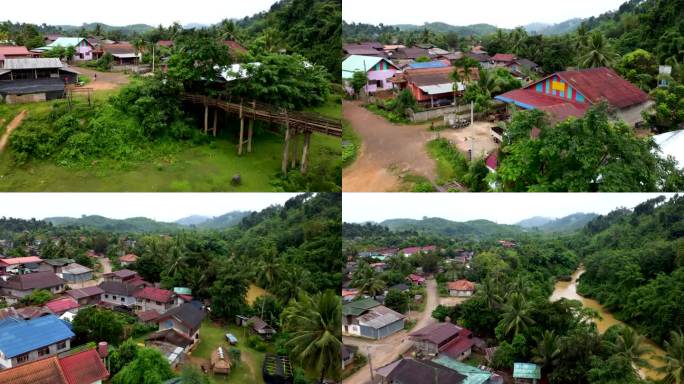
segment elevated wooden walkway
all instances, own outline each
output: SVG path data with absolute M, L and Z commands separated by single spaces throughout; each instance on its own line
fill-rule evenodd
M 300 169 L 303 174 L 307 172 L 310 141 L 311 134 L 315 132 L 341 138 L 342 134 L 342 125 L 341 120 L 332 119 L 318 114 L 299 112 L 290 112 L 286 110 L 276 108 L 270 105 L 253 101 L 236 103 L 229 100 L 222 100 L 202 95 L 183 93 L 181 97 L 183 101 L 204 106 L 204 133 L 212 131 L 215 137 L 217 132 L 218 110 L 239 115 L 240 121 L 240 131 L 238 149 L 238 154 L 243 155 L 243 145 L 247 143 L 247 153 L 252 151 L 253 122 L 256 120 L 283 125 L 285 126 L 285 143 L 281 171 L 286 174 L 289 165 L 294 170 L 298 161 L 297 138 L 300 133 L 304 135 L 300 165 Z M 248 128 L 247 139 L 244 141 L 244 126 L 245 118 L 248 118 Z M 213 108 L 213 123 L 211 129 L 209 125 L 209 110 Z

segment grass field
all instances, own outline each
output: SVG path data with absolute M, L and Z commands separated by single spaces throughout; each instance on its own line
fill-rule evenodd
M 0 191 L 52 191 L 57 192 L 76 191 L 147 192 L 162 191 L 231 192 L 272 191 L 278 190 L 273 184 L 280 169 L 284 138 L 273 133 L 263 132 L 253 137 L 253 153 L 238 156 L 236 147 L 238 139 L 231 132 L 213 140 L 208 144 L 196 146 L 167 145 L 171 149 L 159 150 L 164 143 L 155 144 L 150 153 L 159 155 L 147 161 L 123 163 L 105 159 L 92 162 L 89 166 L 74 168 L 59 166 L 53 161 L 31 161 L 23 165 L 16 165 L 12 158 L 11 151 L 7 150 L 0 155 Z M 341 139 L 314 133 L 311 143 L 310 162 L 312 166 L 319 161 L 339 164 L 341 152 Z M 51 110 L 53 102 L 15 105 L 0 105 L 0 119 L 6 119 L 0 131 L 4 131 L 6 124 L 23 109 L 29 110 L 28 120 L 33 115 L 45 115 Z M 332 97 L 327 104 L 310 111 L 337 118 L 341 116 L 341 105 Z M 116 91 L 97 91 L 95 99 L 105 99 Z M 231 178 L 239 173 L 243 183 L 238 186 L 231 185 Z M 329 172 L 337 172 L 332 167 Z
M 265 353 L 256 351 L 246 346 L 246 328 L 233 325 L 221 327 L 218 325 L 205 320 L 200 329 L 200 343 L 192 353 L 192 357 L 203 359 L 210 360 L 212 351 L 221 346 L 228 348 L 231 346 L 226 342 L 224 334 L 229 333 L 233 333 L 238 339 L 238 343 L 236 347 L 241 350 L 241 362 L 228 376 L 208 374 L 214 383 L 220 383 L 228 382 L 232 383 L 261 384 L 264 383 L 261 371 Z

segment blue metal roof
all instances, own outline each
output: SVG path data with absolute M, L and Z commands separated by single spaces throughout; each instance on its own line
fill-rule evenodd
M 3 322 L 0 326 L 0 350 L 9 358 L 46 346 L 65 340 L 69 339 L 75 336 L 67 324 L 54 315 L 49 315 L 26 321 L 20 320 L 12 322 Z
M 414 69 L 436 68 L 444 68 L 449 66 L 449 65 L 441 61 L 433 61 L 429 62 L 414 62 L 409 64 L 409 68 Z

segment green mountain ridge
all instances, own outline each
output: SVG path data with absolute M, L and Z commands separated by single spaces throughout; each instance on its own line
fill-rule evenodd
M 458 222 L 440 218 L 424 218 L 420 220 L 412 219 L 391 219 L 383 221 L 379 225 L 384 226 L 394 231 L 413 230 L 425 232 L 433 232 L 449 236 L 472 236 L 476 238 L 503 237 L 518 235 L 526 230 L 522 228 L 512 225 L 498 224 L 488 220 L 475 220 L 463 222 Z
M 91 30 L 95 28 L 99 24 L 103 31 L 108 32 L 118 30 L 141 34 L 151 30 L 155 29 L 155 27 L 145 24 L 135 24 L 123 26 L 114 26 L 102 23 L 96 22 L 90 23 L 85 23 L 80 26 L 70 25 L 58 25 L 57 27 L 61 28 L 66 32 L 77 31 L 83 28 L 87 30 Z
M 532 229 L 539 230 L 543 232 L 569 232 L 581 229 L 599 215 L 592 213 L 576 213 L 560 218 L 533 217 L 516 223 L 516 225 L 527 229 Z
M 461 26 L 456 26 L 441 22 L 433 22 L 429 23 L 426 23 L 422 25 L 402 24 L 392 25 L 402 31 L 409 31 L 426 29 L 436 32 L 444 33 L 449 32 L 455 32 L 461 35 L 472 35 L 481 36 L 496 32 L 499 27 L 489 24 L 483 23 Z
M 232 227 L 238 225 L 243 218 L 251 214 L 251 212 L 236 211 L 201 221 L 196 221 L 195 225 L 191 222 L 201 217 L 199 216 L 191 216 L 180 220 L 176 222 L 162 222 L 144 217 L 137 217 L 122 219 L 113 219 L 97 215 L 84 215 L 79 218 L 67 217 L 55 217 L 45 218 L 44 221 L 49 222 L 58 227 L 75 226 L 118 232 L 138 232 L 161 233 L 175 232 L 186 229 L 222 229 Z M 190 221 L 185 220 L 192 218 Z

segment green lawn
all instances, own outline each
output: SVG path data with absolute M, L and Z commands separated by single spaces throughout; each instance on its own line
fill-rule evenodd
M 132 162 L 124 163 L 107 160 L 95 161 L 85 167 L 71 168 L 57 165 L 55 161 L 30 161 L 24 165 L 16 165 L 9 150 L 0 155 L 0 191 L 98 192 L 102 191 L 117 192 L 125 191 L 140 192 L 168 191 L 175 192 L 193 191 L 198 192 L 234 192 L 277 191 L 276 187 L 272 185 L 281 166 L 283 137 L 269 132 L 260 132 L 253 137 L 253 153 L 237 156 L 237 137 L 232 126 L 223 136 L 213 140 L 208 144 L 197 146 L 187 146 L 165 143 L 154 144 L 152 159 L 144 162 Z M 318 163 L 339 164 L 341 151 L 341 139 L 314 133 L 311 142 L 310 163 L 313 168 Z M 22 109 L 29 109 L 29 115 L 43 115 L 49 112 L 54 102 L 14 105 L 0 105 L 0 119 L 4 118 L 6 122 L 1 129 Z M 312 111 L 339 118 L 341 111 L 340 104 L 332 99 L 324 105 Z M 239 186 L 231 186 L 231 178 L 239 173 L 243 183 Z M 97 100 L 111 96 L 112 90 L 96 93 Z M 335 167 L 328 170 L 335 173 Z
M 343 149 L 342 162 L 344 168 L 352 164 L 355 160 L 357 156 L 361 146 L 362 141 L 360 137 L 356 132 L 348 121 L 343 120 L 343 134 L 342 138 L 343 142 L 347 142 L 347 146 Z
M 254 350 L 246 346 L 247 333 L 246 328 L 233 325 L 225 326 L 221 327 L 206 320 L 200 329 L 200 343 L 192 353 L 192 356 L 204 359 L 210 360 L 212 351 L 221 346 L 229 349 L 230 346 L 225 339 L 225 333 L 231 333 L 238 338 L 237 348 L 241 350 L 242 355 L 241 362 L 237 368 L 232 369 L 230 375 L 218 375 L 214 376 L 210 373 L 210 378 L 216 383 L 230 382 L 235 383 L 260 384 L 264 383 L 261 370 L 265 354 Z M 247 361 L 252 361 L 254 372 L 253 374 Z

